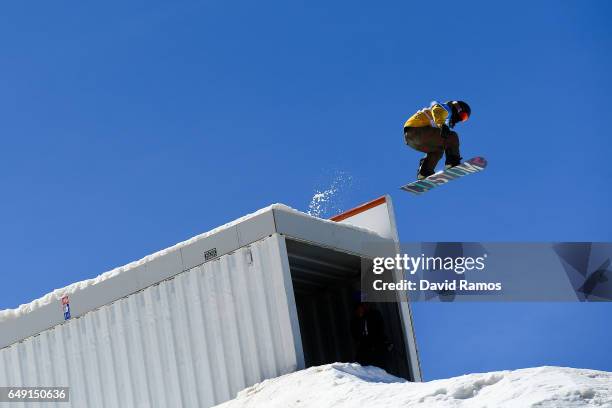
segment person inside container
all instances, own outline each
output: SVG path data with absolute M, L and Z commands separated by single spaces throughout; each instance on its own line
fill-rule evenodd
M 364 366 L 370 365 L 385 368 L 386 357 L 389 350 L 392 346 L 387 340 L 384 330 L 384 321 L 381 313 L 370 304 L 365 302 L 359 302 L 355 309 L 351 324 L 351 331 L 356 347 L 355 361 Z

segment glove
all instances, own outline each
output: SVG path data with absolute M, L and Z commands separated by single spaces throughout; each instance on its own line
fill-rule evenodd
M 443 124 L 441 128 L 441 132 L 440 134 L 443 139 L 447 139 L 448 138 L 450 134 L 450 130 L 448 126 L 445 124 Z

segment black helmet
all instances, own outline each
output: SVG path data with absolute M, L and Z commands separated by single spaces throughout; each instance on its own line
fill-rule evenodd
M 471 108 L 466 102 L 462 101 L 449 101 L 445 103 L 452 108 L 452 122 L 453 124 L 466 121 L 470 117 L 471 113 Z

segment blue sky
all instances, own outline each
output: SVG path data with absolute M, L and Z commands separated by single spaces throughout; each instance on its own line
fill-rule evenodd
M 338 198 L 347 207 L 389 192 L 394 197 L 401 239 L 412 241 L 611 241 L 610 96 L 612 92 L 612 5 L 607 1 L 475 2 L 395 2 L 363 3 L 356 2 L 136 1 L 87 4 L 63 1 L 2 4 L 0 11 L 0 247 L 3 260 L 0 308 L 13 307 L 77 280 L 86 279 L 277 201 L 305 211 L 315 189 L 327 187 L 339 171 L 353 179 Z M 417 332 L 426 379 L 470 372 L 550 364 L 612 370 L 612 356 L 601 353 L 612 340 L 611 305 L 560 304 L 420 305 L 414 306 Z M 470 122 L 458 125 L 464 158 L 483 154 L 490 162 L 488 170 L 417 198 L 399 191 L 397 186 L 413 180 L 419 155 L 403 144 L 402 125 L 409 115 L 432 100 L 464 99 L 473 106 Z

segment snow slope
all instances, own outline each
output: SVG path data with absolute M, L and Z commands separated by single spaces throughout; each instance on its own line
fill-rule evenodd
M 521 408 L 612 407 L 612 373 L 593 370 L 556 367 L 544 367 L 466 375 L 452 378 L 421 383 L 411 383 L 388 374 L 384 370 L 374 367 L 362 367 L 358 364 L 337 363 L 311 368 L 262 382 L 240 392 L 236 398 L 216 407 L 221 408 L 244 408 L 248 407 L 287 408 L 293 407 L 308 408 L 319 408 L 332 407 L 341 408 L 436 407 Z

